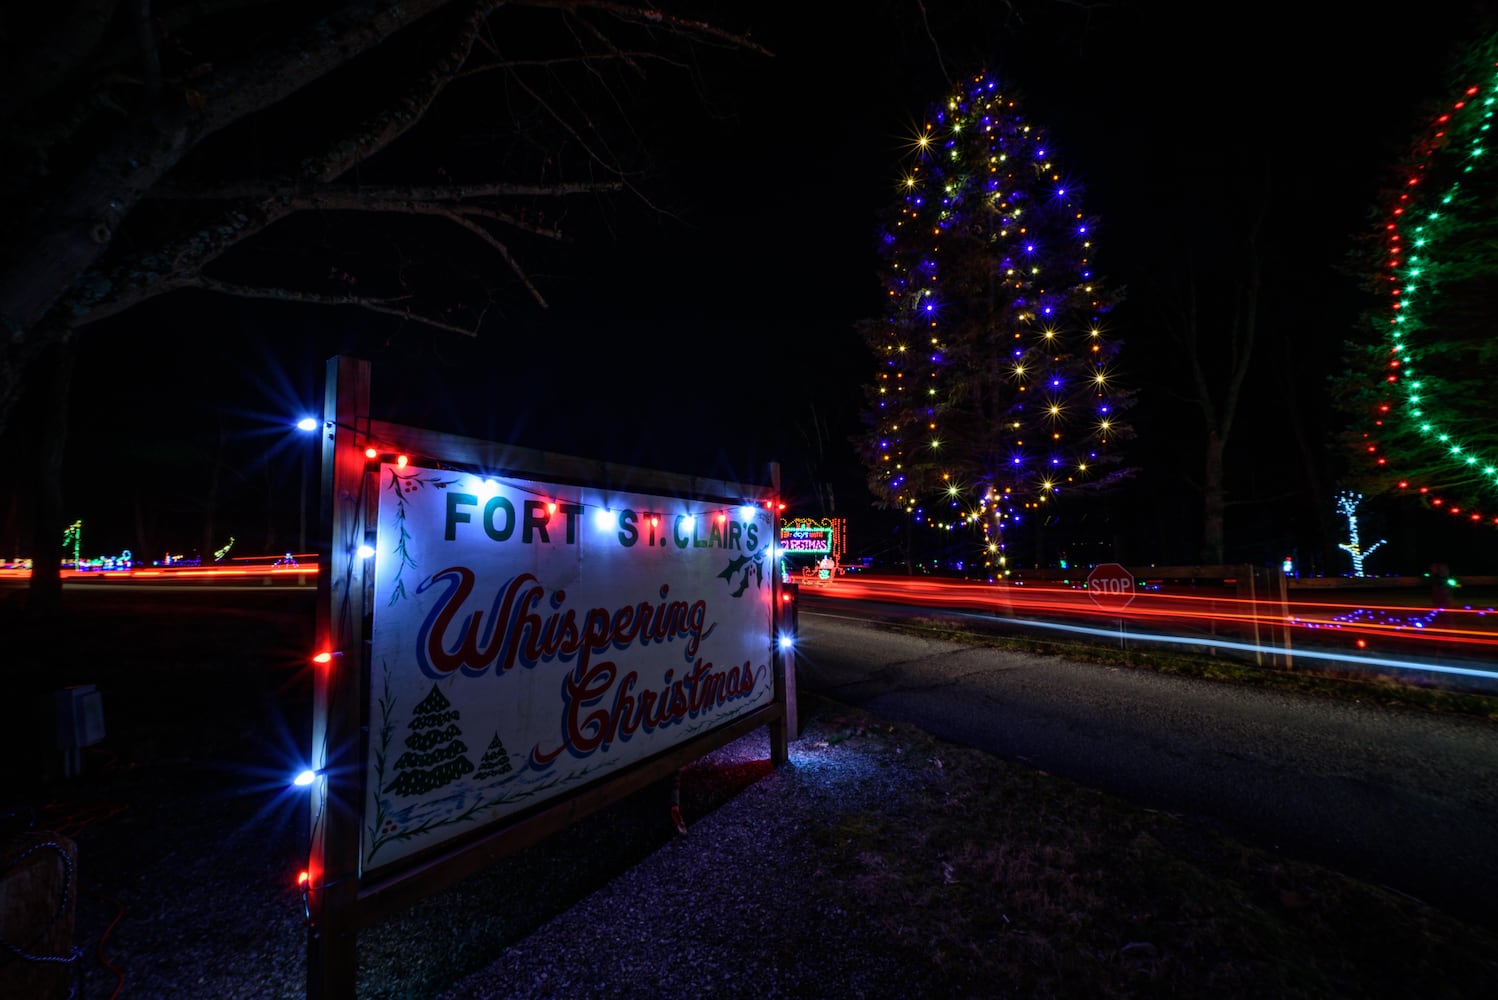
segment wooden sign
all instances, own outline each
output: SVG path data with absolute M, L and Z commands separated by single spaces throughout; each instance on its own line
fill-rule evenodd
M 769 702 L 772 694 L 771 512 L 756 505 L 714 503 L 385 463 L 380 469 L 369 709 L 371 740 L 366 781 L 364 867 L 372 869 L 588 783 Z

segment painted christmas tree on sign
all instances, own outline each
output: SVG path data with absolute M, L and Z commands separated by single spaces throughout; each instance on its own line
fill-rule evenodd
M 406 749 L 392 765 L 397 776 L 384 790 L 399 795 L 421 795 L 450 783 L 473 771 L 475 766 L 467 757 L 468 748 L 461 738 L 461 731 L 457 724 L 459 713 L 433 683 L 430 693 L 415 706 L 404 742 Z

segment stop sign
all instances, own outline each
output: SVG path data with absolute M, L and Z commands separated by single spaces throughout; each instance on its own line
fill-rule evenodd
M 1135 595 L 1133 576 L 1127 569 L 1116 563 L 1105 563 L 1094 567 L 1087 580 L 1089 595 L 1098 606 L 1111 610 L 1122 610 L 1132 601 Z

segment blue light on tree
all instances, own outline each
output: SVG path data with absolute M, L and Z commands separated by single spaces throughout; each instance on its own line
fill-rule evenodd
M 1026 118 L 1012 92 L 984 73 L 967 81 L 931 109 L 914 140 L 897 201 L 887 210 L 878 247 L 885 304 L 882 314 L 860 329 L 878 364 L 874 382 L 866 387 L 865 432 L 858 441 L 871 490 L 881 503 L 913 514 L 938 495 L 956 499 L 952 520 L 930 522 L 938 530 L 964 526 L 978 531 L 991 570 L 1002 573 L 1005 529 L 1027 511 L 1112 484 L 1127 475 L 1119 445 L 1134 435 L 1122 415 L 1133 399 L 1115 376 L 1120 343 L 1106 332 L 1105 317 L 1121 297 L 1096 276 L 1094 235 L 1099 223 L 1081 209 L 1082 187 L 1062 171 L 1045 132 Z

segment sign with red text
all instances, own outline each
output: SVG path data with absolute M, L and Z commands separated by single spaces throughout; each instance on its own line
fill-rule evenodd
M 1135 595 L 1134 578 L 1126 568 L 1116 563 L 1107 563 L 1096 566 L 1088 576 L 1088 591 L 1095 604 L 1107 610 L 1121 610 L 1131 603 Z
M 760 506 L 617 492 L 385 463 L 380 469 L 369 693 L 369 745 L 361 857 L 366 868 L 378 867 L 576 789 L 772 701 L 772 514 Z

